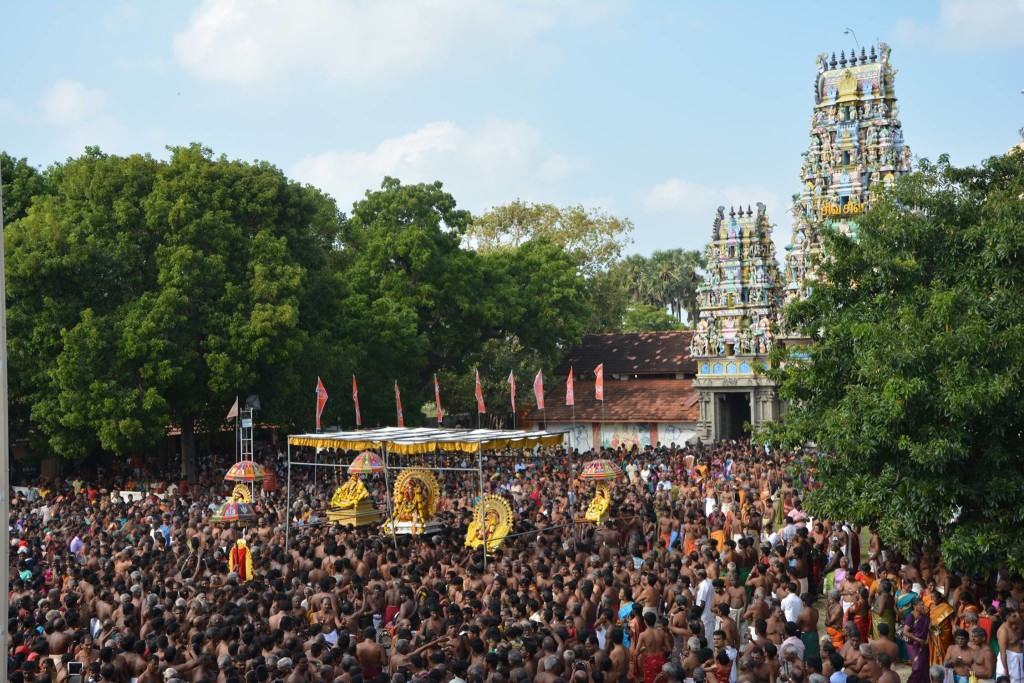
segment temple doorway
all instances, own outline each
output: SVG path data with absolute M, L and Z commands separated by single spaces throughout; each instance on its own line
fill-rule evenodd
M 751 421 L 750 392 L 722 392 L 717 395 L 718 404 L 716 412 L 718 421 L 717 432 L 719 439 L 737 439 L 749 436 L 747 426 Z

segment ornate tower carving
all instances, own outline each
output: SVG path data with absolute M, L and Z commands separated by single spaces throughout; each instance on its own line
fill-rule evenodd
M 801 166 L 802 191 L 793 197 L 794 226 L 790 244 L 785 247 L 785 299 L 806 298 L 817 277 L 816 263 L 821 254 L 822 238 L 818 227 L 824 224 L 856 237 L 857 218 L 870 204 L 872 190 L 891 185 L 897 176 L 911 171 L 911 150 L 904 143 L 894 87 L 896 70 L 889 64 L 890 48 L 881 42 L 877 49 L 842 52 L 838 61 L 835 55 L 819 54 L 814 91 L 815 103 L 811 119 L 809 146 Z
M 779 406 L 771 381 L 758 371 L 774 345 L 774 325 L 782 302 L 782 293 L 771 228 L 763 203 L 755 209 L 731 208 L 727 216 L 724 207 L 719 207 L 713 225 L 711 240 L 706 249 L 706 276 L 698 291 L 700 313 L 691 342 L 691 355 L 697 362 L 696 386 L 700 413 L 697 426 L 698 434 L 705 441 L 741 437 L 747 424 L 755 428 L 778 418 Z
M 691 343 L 692 357 L 766 356 L 773 345 L 772 324 L 775 320 L 781 303 L 781 290 L 771 226 L 765 213 L 765 206 L 758 202 L 756 213 L 749 207 L 731 208 L 727 216 L 723 207 L 719 207 L 713 225 L 712 238 L 706 249 L 706 273 L 704 281 L 698 288 L 700 313 Z

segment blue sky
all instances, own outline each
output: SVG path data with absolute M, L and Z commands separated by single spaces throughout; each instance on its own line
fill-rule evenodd
M 633 251 L 704 245 L 718 204 L 767 202 L 779 249 L 791 234 L 787 198 L 799 188 L 797 173 L 807 137 L 817 53 L 852 48 L 851 27 L 863 46 L 881 39 L 891 45 L 905 138 L 917 157 L 949 153 L 956 164 L 975 163 L 1016 143 L 1024 117 L 1024 0 L 941 0 L 937 2 L 711 2 L 368 0 L 206 0 L 162 3 L 112 2 L 6 3 L 0 11 L 0 59 L 6 66 L 0 97 L 0 147 L 41 167 L 76 154 L 92 143 L 111 153 L 147 152 L 165 157 L 165 146 L 198 141 L 230 157 L 268 160 L 300 180 L 316 184 L 337 198 L 343 210 L 388 173 L 409 182 L 442 179 L 460 204 L 476 212 L 517 198 L 597 207 L 635 222 Z

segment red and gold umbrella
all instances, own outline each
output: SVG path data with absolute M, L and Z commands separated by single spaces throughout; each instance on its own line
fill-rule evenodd
M 251 460 L 242 460 L 235 463 L 230 467 L 225 476 L 225 480 L 239 482 L 251 482 L 260 481 L 264 478 L 265 474 L 263 466 Z
M 610 460 L 606 459 L 596 459 L 585 463 L 580 478 L 581 480 L 596 481 L 611 481 L 620 477 L 622 472 L 620 467 Z
M 356 456 L 348 466 L 348 470 L 349 474 L 363 475 L 383 472 L 384 468 L 384 464 L 381 458 L 375 453 L 371 451 L 363 451 Z
M 241 521 L 248 521 L 255 520 L 257 516 L 253 505 L 249 503 L 230 499 L 223 502 L 212 516 L 211 521 L 215 523 L 229 523 Z

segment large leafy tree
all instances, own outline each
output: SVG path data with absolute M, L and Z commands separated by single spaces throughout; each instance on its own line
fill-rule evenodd
M 393 381 L 399 380 L 405 405 L 411 408 L 432 396 L 431 376 L 440 368 L 460 368 L 468 354 L 479 346 L 485 322 L 495 315 L 486 296 L 483 277 L 475 254 L 460 247 L 470 216 L 439 183 L 404 185 L 395 178 L 385 178 L 379 190 L 368 191 L 363 199 L 355 203 L 344 229 L 343 270 L 346 292 L 342 305 L 351 334 L 358 339 L 360 349 L 352 359 L 361 383 L 361 401 L 368 420 L 394 423 Z M 408 409 L 405 416 L 410 419 L 416 411 Z
M 321 314 L 342 291 L 331 269 L 331 253 L 340 235 L 341 219 L 332 202 L 314 189 L 288 181 L 275 167 L 215 158 L 210 151 L 197 145 L 173 149 L 168 163 L 145 156 L 115 157 L 93 150 L 50 171 L 54 194 L 36 199 L 26 217 L 11 225 L 8 254 L 11 274 L 12 380 L 32 409 L 27 430 L 49 449 L 66 457 L 82 456 L 95 447 L 120 453 L 151 446 L 172 423 L 181 427 L 184 464 L 193 466 L 196 428 L 217 429 L 235 393 L 257 392 L 264 398 L 265 417 L 291 425 L 308 404 L 295 399 L 300 386 L 313 384 L 309 355 L 342 356 L 329 318 Z
M 787 309 L 788 323 L 814 338 L 806 360 L 790 359 L 776 375 L 790 408 L 784 422 L 770 431 L 772 441 L 795 445 L 813 442 L 822 454 L 811 463 L 821 487 L 807 501 L 817 515 L 876 526 L 884 539 L 909 551 L 940 552 L 950 567 L 966 569 L 990 568 L 1004 563 L 1024 570 L 1024 511 L 1019 494 L 1024 485 L 1024 244 L 1024 152 L 990 159 L 978 168 L 955 168 L 944 159 L 902 179 L 860 222 L 857 242 L 833 233 L 828 239 L 822 279 L 808 299 Z
M 0 152 L 0 177 L 2 177 L 3 213 L 5 224 L 9 224 L 26 215 L 33 198 L 50 192 L 50 188 L 45 175 L 29 164 L 25 158 L 17 159 L 4 152 Z
M 480 367 L 489 397 L 499 406 L 500 383 L 517 364 L 553 363 L 562 349 L 582 336 L 589 311 L 585 284 L 575 260 L 562 246 L 540 237 L 480 253 L 461 246 L 471 218 L 438 183 L 406 185 L 387 177 L 379 190 L 370 191 L 355 204 L 344 230 L 343 267 L 346 295 L 342 305 L 347 326 L 360 343 L 351 361 L 359 370 L 361 408 L 366 424 L 394 424 L 393 381 L 400 382 L 407 421 L 423 419 L 414 408 L 433 399 L 432 374 L 439 373 L 445 407 L 451 412 L 473 411 L 473 368 Z M 340 402 L 346 412 L 351 410 L 349 401 Z M 340 420 L 351 424 L 349 411 Z
M 543 239 L 561 247 L 575 258 L 582 273 L 587 277 L 607 269 L 617 261 L 631 241 L 633 226 L 630 220 L 579 205 L 564 207 L 541 203 L 531 203 L 517 200 L 511 203 L 493 208 L 473 221 L 467 231 L 467 240 L 476 250 L 485 251 L 518 246 L 530 240 Z
M 543 203 L 531 203 L 517 200 L 508 204 L 495 207 L 474 219 L 467 229 L 465 242 L 484 256 L 518 249 L 530 242 L 542 241 L 558 247 L 567 256 L 566 267 L 582 276 L 589 310 L 585 315 L 584 326 L 590 332 L 619 331 L 628 298 L 623 281 L 615 268 L 624 250 L 631 242 L 633 227 L 631 221 L 598 210 L 577 205 L 564 207 Z

